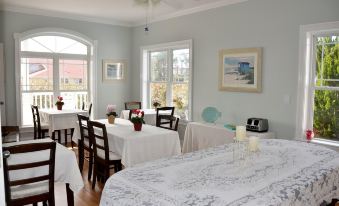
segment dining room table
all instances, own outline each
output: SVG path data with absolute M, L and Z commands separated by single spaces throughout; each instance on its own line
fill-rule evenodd
M 110 177 L 105 184 L 100 201 L 100 206 L 123 206 L 132 205 L 136 206 L 143 205 L 153 206 L 186 205 L 237 206 L 280 205 L 299 206 L 303 205 L 318 206 L 325 201 L 331 202 L 332 198 L 339 198 L 339 156 L 338 152 L 316 144 L 292 140 L 274 139 L 260 139 L 259 152 L 248 152 L 241 158 L 236 154 L 240 152 L 238 143 L 227 144 L 194 152 L 149 162 L 132 168 L 128 168 Z
M 109 150 L 121 156 L 121 162 L 125 168 L 137 165 L 138 164 L 162 158 L 170 157 L 176 155 L 181 154 L 181 147 L 178 132 L 171 130 L 161 128 L 146 124 L 143 124 L 141 131 L 135 131 L 134 128 L 133 123 L 128 120 L 120 118 L 115 118 L 114 124 L 109 124 L 107 119 L 103 119 L 93 120 L 105 124 L 106 126 Z M 75 143 L 80 137 L 79 125 L 74 130 L 73 139 Z
M 77 119 L 77 114 L 88 116 L 88 111 L 76 109 L 65 109 L 61 110 L 53 109 L 41 109 L 39 111 L 41 122 L 48 125 L 49 132 L 49 136 L 52 136 L 52 133 L 57 130 L 69 129 L 74 128 L 77 126 L 77 122 L 78 118 Z
M 216 123 L 196 122 L 189 122 L 186 127 L 184 138 L 183 147 L 183 153 L 186 153 L 204 149 L 225 144 L 234 142 L 235 130 L 225 127 L 225 124 Z M 264 132 L 260 132 L 246 131 L 246 136 L 248 137 L 252 136 L 256 136 L 262 139 L 275 139 L 275 133 L 271 131 Z
M 55 161 L 55 183 L 64 183 L 66 188 L 67 200 L 69 206 L 74 206 L 74 194 L 80 191 L 84 187 L 84 183 L 77 162 L 76 156 L 74 152 L 68 149 L 57 142 L 56 146 Z M 31 162 L 44 160 L 44 158 L 50 154 L 46 149 L 45 151 L 31 152 L 30 153 L 12 154 L 7 159 L 9 164 L 21 164 L 28 160 Z M 10 175 L 15 180 L 16 176 L 21 179 L 28 178 L 34 176 L 40 176 L 46 174 L 48 170 L 48 167 L 38 167 L 29 169 L 22 170 L 12 171 Z M 3 146 L 4 152 L 6 147 L 23 144 L 40 143 L 53 141 L 50 139 L 38 139 L 36 140 L 31 140 L 9 143 L 4 143 Z

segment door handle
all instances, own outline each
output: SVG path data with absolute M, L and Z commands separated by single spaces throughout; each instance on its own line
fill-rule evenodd
M 4 105 L 4 102 L 2 101 L 0 101 L 0 105 Z

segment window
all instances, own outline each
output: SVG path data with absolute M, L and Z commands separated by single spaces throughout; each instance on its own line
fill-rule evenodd
M 92 49 L 91 45 L 85 41 L 70 34 L 62 34 L 56 33 L 47 35 L 44 31 L 42 34 L 38 33 L 29 35 L 16 40 L 19 44 L 18 50 L 20 65 L 19 74 L 20 72 L 19 89 L 19 108 L 20 112 L 19 121 L 21 126 L 32 126 L 32 117 L 30 105 L 38 105 L 40 109 L 46 109 L 53 108 L 57 96 L 63 96 L 65 104 L 64 109 L 81 109 L 83 102 L 91 101 L 90 90 L 90 66 Z
M 152 46 L 148 48 L 143 48 L 143 66 L 144 64 L 143 73 L 144 81 L 143 88 L 143 106 L 149 108 L 153 108 L 152 103 L 155 101 L 160 102 L 161 106 L 175 106 L 175 114 L 184 120 L 189 120 L 191 112 L 191 79 L 192 73 L 191 60 L 192 56 L 191 41 L 184 41 L 182 42 L 178 42 L 161 45 Z
M 322 35 L 314 38 L 315 63 L 314 88 L 314 104 L 313 125 L 313 129 L 315 132 L 316 137 L 339 141 L 339 35 Z
M 299 83 L 296 134 L 297 138 L 305 139 L 305 130 L 312 129 L 315 134 L 315 138 L 320 141 L 336 141 L 336 146 L 339 142 L 339 22 L 330 22 L 318 24 L 301 26 L 300 32 L 300 52 Z

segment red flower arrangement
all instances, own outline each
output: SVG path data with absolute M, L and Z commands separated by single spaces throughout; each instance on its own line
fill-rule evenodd
M 64 102 L 61 101 L 63 101 L 63 97 L 62 96 L 58 96 L 57 99 L 58 99 L 55 104 L 56 105 L 64 105 Z
M 58 95 L 57 100 L 55 104 L 56 105 L 58 110 L 62 110 L 62 106 L 64 105 L 64 102 L 61 101 L 63 101 L 63 97 L 59 96 Z
M 144 118 L 144 111 L 143 111 L 136 109 L 137 110 L 132 110 L 132 114 L 136 114 L 133 116 L 132 116 L 130 121 L 135 124 L 138 123 L 145 123 Z

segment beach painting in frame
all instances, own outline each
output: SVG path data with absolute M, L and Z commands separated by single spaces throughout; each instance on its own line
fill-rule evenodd
M 235 49 L 221 50 L 219 53 L 219 90 L 225 91 L 242 92 L 261 92 L 261 68 L 262 48 L 247 48 L 243 49 Z

